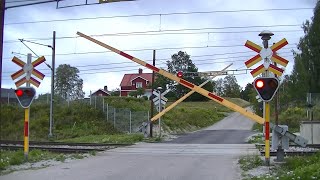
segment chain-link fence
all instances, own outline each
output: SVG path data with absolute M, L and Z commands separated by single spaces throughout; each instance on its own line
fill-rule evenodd
M 138 132 L 140 127 L 142 123 L 148 121 L 149 117 L 149 112 L 141 111 L 131 111 L 130 109 L 124 108 L 114 108 L 114 107 L 107 104 L 105 104 L 104 110 L 105 120 L 110 123 L 117 129 L 121 131 L 131 133 Z
M 149 120 L 149 111 L 134 111 L 129 108 L 116 108 L 109 104 L 105 101 L 104 97 L 96 96 L 91 97 L 93 98 L 87 98 L 79 100 L 69 101 L 60 100 L 54 103 L 55 109 L 56 111 L 58 106 L 63 107 L 67 106 L 68 107 L 76 107 L 76 105 L 87 104 L 103 113 L 104 120 L 109 123 L 113 125 L 117 130 L 124 132 L 131 133 L 135 133 L 139 131 L 139 127 L 145 122 Z M 72 120 L 73 115 L 69 115 L 71 116 L 63 117 L 63 122 L 62 122 L 55 118 L 55 125 L 62 123 L 61 126 L 67 126 L 73 128 L 77 126 L 77 120 Z M 44 104 L 49 113 L 50 100 L 45 99 L 39 100 L 35 99 L 33 102 L 33 107 L 38 103 Z M 15 105 L 20 106 L 17 102 L 12 100 L 6 103 L 7 104 Z M 63 109 L 63 110 L 67 111 L 67 108 Z M 36 113 L 34 116 L 38 116 Z

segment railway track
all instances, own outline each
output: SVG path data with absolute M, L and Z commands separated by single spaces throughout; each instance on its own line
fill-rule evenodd
M 34 141 L 30 141 L 29 144 L 29 148 L 32 149 L 38 149 L 45 150 L 53 152 L 72 153 L 86 153 L 94 151 L 104 151 L 109 149 L 113 149 L 119 147 L 128 146 L 132 144 L 107 143 L 75 143 L 55 142 L 50 142 Z M 23 141 L 22 141 L 1 140 L 0 143 L 0 149 L 12 150 L 16 150 L 23 149 Z
M 284 150 L 285 157 L 286 156 L 305 156 L 312 155 L 318 152 L 320 152 L 320 144 L 309 144 L 304 148 L 297 145 L 290 145 L 288 150 Z M 265 156 L 265 152 L 264 150 L 265 144 L 256 144 L 256 146 L 260 151 L 261 155 Z M 270 152 L 270 156 L 276 156 L 276 151 L 272 150 Z
M 317 150 L 315 151 L 285 151 L 284 154 L 286 156 L 305 156 L 312 155 L 320 151 Z M 276 151 L 270 151 L 270 156 L 276 156 Z M 263 157 L 265 155 L 265 151 L 260 151 L 260 153 Z
M 310 148 L 320 149 L 320 144 L 306 144 L 308 145 L 305 147 Z M 257 148 L 264 148 L 265 144 L 255 144 Z M 293 147 L 300 147 L 300 146 L 295 144 L 291 145 L 291 144 L 288 146 Z

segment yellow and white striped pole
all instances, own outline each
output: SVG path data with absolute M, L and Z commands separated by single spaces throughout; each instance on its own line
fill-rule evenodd
M 25 112 L 24 127 L 24 156 L 26 161 L 28 160 L 29 146 L 29 122 L 30 112 L 30 108 L 25 108 Z
M 265 119 L 265 159 L 266 165 L 270 166 L 270 104 L 269 102 L 265 102 L 265 108 L 264 112 L 265 116 L 264 115 Z

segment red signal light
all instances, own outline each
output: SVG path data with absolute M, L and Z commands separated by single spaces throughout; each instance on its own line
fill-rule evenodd
M 19 97 L 21 97 L 23 94 L 23 90 L 19 89 L 17 90 L 15 90 L 16 95 Z
M 183 76 L 183 72 L 179 71 L 177 74 L 177 77 L 182 78 Z
M 259 88 L 263 88 L 264 86 L 264 81 L 260 80 L 256 81 L 256 87 Z

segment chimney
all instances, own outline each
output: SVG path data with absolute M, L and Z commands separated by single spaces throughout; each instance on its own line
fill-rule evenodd
M 104 86 L 104 91 L 108 92 L 106 91 L 108 91 L 108 87 L 106 86 Z
M 140 73 L 138 74 L 142 74 L 142 70 L 143 71 L 140 67 L 138 72 Z

